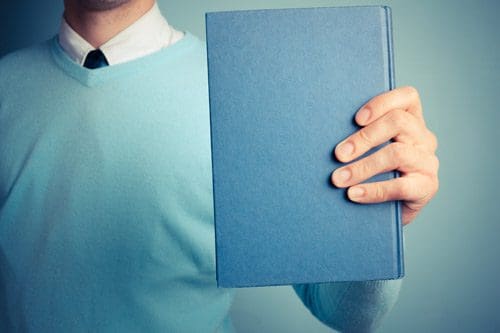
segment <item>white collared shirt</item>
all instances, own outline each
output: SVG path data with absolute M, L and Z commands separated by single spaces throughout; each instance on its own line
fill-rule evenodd
M 167 21 L 161 13 L 156 1 L 152 8 L 131 25 L 124 30 L 120 32 L 104 44 L 98 47 L 104 54 L 110 66 L 132 60 L 160 50 L 173 44 L 182 38 L 184 34 L 170 26 Z M 95 48 L 70 27 L 63 17 L 61 24 L 59 34 L 59 42 L 64 51 L 68 54 L 70 58 L 78 64 L 83 65 L 87 54 Z

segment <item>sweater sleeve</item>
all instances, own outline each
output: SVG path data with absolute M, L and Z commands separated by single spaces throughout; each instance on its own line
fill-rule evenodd
M 372 332 L 379 326 L 386 314 L 390 312 L 397 300 L 403 279 L 393 280 L 356 281 L 313 284 L 301 284 L 293 285 L 294 290 L 311 313 L 321 321 L 330 327 L 341 332 Z

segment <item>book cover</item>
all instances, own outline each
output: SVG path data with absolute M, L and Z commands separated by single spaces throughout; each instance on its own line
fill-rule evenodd
M 214 12 L 206 14 L 206 32 L 210 110 L 216 249 L 217 282 L 219 287 L 237 287 L 400 278 L 404 275 L 402 233 L 399 202 L 368 205 L 355 204 L 347 199 L 345 189 L 335 188 L 330 181 L 331 172 L 342 165 L 335 158 L 333 152 L 335 145 L 359 129 L 353 121 L 355 112 L 373 96 L 394 88 L 394 73 L 390 8 L 383 6 L 342 7 Z M 386 180 L 397 176 L 394 171 L 374 177 L 368 181 Z

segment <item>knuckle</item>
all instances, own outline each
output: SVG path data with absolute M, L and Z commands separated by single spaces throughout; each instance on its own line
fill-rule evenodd
M 406 86 L 404 88 L 407 94 L 410 98 L 415 100 L 418 99 L 419 99 L 419 93 L 417 89 L 413 86 Z
M 431 160 L 433 172 L 437 175 L 439 169 L 440 163 L 439 159 L 436 155 L 432 155 Z
M 437 137 L 433 132 L 429 130 L 429 136 L 430 144 L 432 151 L 436 151 L 438 147 L 438 141 Z
M 359 129 L 358 136 L 365 146 L 370 147 L 371 147 L 373 143 L 373 138 L 372 140 L 371 136 L 366 129 L 367 128 L 364 128 L 360 130 Z
M 355 178 L 358 179 L 363 180 L 368 178 L 373 173 L 372 168 L 373 170 L 373 163 L 370 163 L 364 159 L 353 165 L 352 171 Z
M 420 183 L 414 185 L 416 189 L 416 192 L 415 190 L 417 200 L 425 204 L 431 200 L 435 195 L 439 187 L 439 182 L 437 178 L 437 176 L 433 176 L 424 181 Z
M 378 184 L 377 183 L 374 187 L 374 196 L 377 201 L 385 201 L 387 195 L 385 190 L 382 185 Z
M 431 191 L 433 194 L 437 192 L 439 188 L 439 177 L 437 173 L 435 173 L 431 175 L 429 179 L 430 183 L 430 187 Z
M 389 116 L 390 121 L 395 128 L 399 129 L 400 132 L 403 129 L 408 128 L 411 124 L 411 120 L 408 113 L 405 111 L 401 109 L 392 110 Z
M 439 189 L 439 181 L 437 177 L 431 177 L 430 181 L 427 185 L 424 192 L 422 194 L 422 198 L 420 198 L 421 201 L 425 203 L 429 202 L 436 194 Z
M 404 181 L 400 182 L 397 192 L 398 197 L 402 199 L 406 198 L 411 197 L 411 195 L 414 191 L 414 186 L 412 182 L 408 181 Z
M 418 171 L 428 176 L 429 177 L 433 178 L 437 176 L 439 168 L 439 159 L 434 155 L 428 154 L 424 154 L 421 161 L 419 162 L 419 166 Z
M 400 163 L 408 159 L 408 149 L 407 145 L 397 142 L 395 142 L 390 144 L 391 149 L 390 150 L 391 155 L 393 160 L 399 162 L 396 164 L 402 164 Z

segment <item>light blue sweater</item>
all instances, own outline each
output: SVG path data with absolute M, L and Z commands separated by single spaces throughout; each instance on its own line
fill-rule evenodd
M 205 49 L 197 38 L 188 33 L 181 41 L 156 53 L 122 64 L 94 70 L 88 70 L 72 62 L 61 49 L 56 38 L 37 46 L 10 54 L 0 61 L 0 331 L 61 332 L 232 332 L 228 314 L 234 291 L 216 288 L 207 79 Z M 375 328 L 397 299 L 401 280 L 293 286 L 306 306 L 321 320 L 331 326 L 348 331 L 366 331 Z

